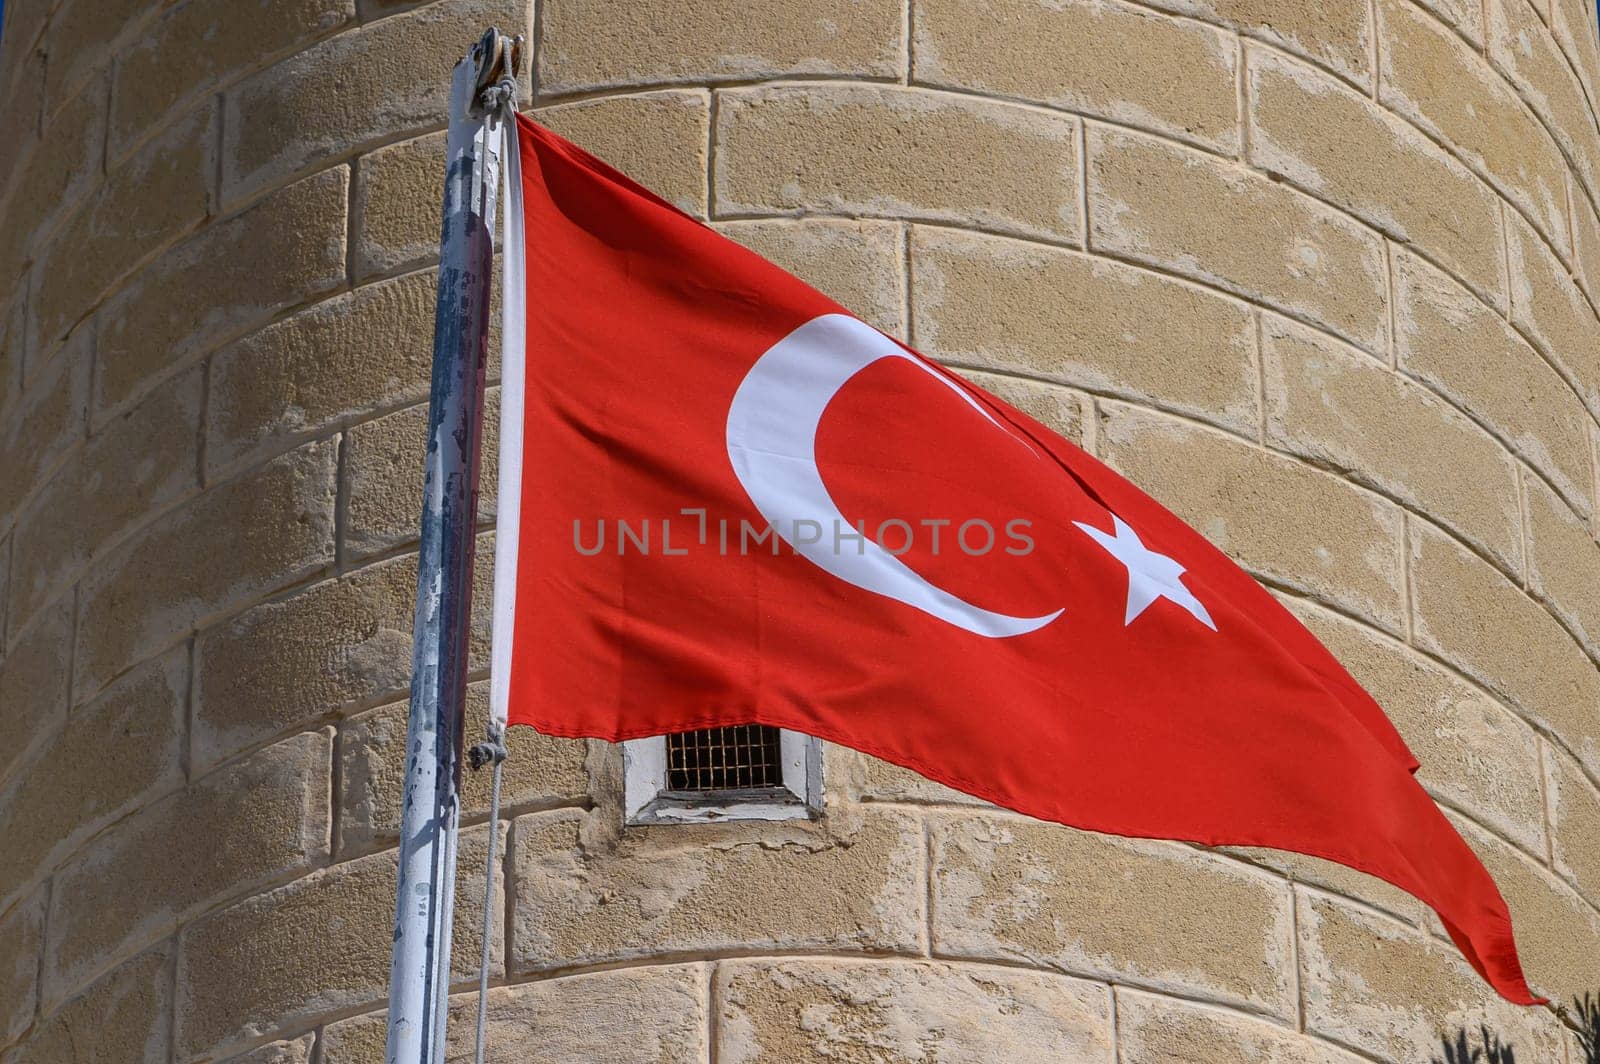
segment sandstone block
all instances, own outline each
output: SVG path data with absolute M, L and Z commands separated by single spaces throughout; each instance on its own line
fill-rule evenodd
M 884 1061 L 940 1060 L 941 1064 L 978 1064 L 998 1060 L 1022 1064 L 1110 1060 L 1113 1052 L 1109 994 L 1104 987 L 1045 973 L 1009 971 L 950 964 L 763 960 L 719 964 L 716 991 L 720 1006 L 717 1028 L 719 1059 L 761 1064 L 847 1059 L 851 1054 Z
M 347 500 L 344 548 L 348 557 L 363 557 L 418 540 L 421 523 L 423 472 L 428 433 L 428 407 L 423 403 L 353 427 L 346 437 Z M 499 387 L 485 391 L 478 516 L 479 524 L 494 521 L 497 506 Z M 427 362 L 420 367 L 427 373 Z
M 1359 4 L 1333 4 L 1312 0 L 1153 0 L 1152 6 L 1211 21 L 1249 37 L 1264 40 L 1305 57 L 1363 86 L 1371 83 L 1373 26 L 1370 11 Z
M 297 49 L 338 29 L 355 17 L 355 0 L 253 0 L 249 3 L 204 0 L 173 6 L 131 41 L 118 55 L 112 93 L 110 145 L 113 158 L 121 155 L 168 114 L 195 100 L 206 90 L 235 76 L 237 72 Z
M 1541 231 L 1565 252 L 1568 248 L 1564 164 L 1556 144 L 1512 89 L 1483 56 L 1408 0 L 1383 0 L 1378 6 L 1381 24 L 1381 100 L 1457 150 L 1538 224 Z M 1478 4 L 1466 5 L 1476 13 Z
M 90 1060 L 98 1064 L 161 1064 L 171 1058 L 171 998 L 172 946 L 165 943 L 116 969 L 74 1000 L 38 1024 L 27 1041 L 7 1056 L 7 1064 L 76 1064 Z
M 1515 1045 L 1519 1059 L 1525 1052 L 1534 1060 L 1559 1060 L 1562 1052 L 1558 1025 L 1538 1010 L 1516 1008 L 1498 997 L 1451 945 L 1416 930 L 1308 891 L 1299 894 L 1300 945 L 1306 1029 L 1382 1059 L 1423 1061 L 1439 1051 L 1440 1032 L 1489 1026 Z
M 1088 133 L 1089 233 L 1093 248 L 1189 276 L 1316 323 L 1371 351 L 1380 351 L 1385 341 L 1387 300 L 1382 239 L 1340 213 L 1304 195 L 1233 164 L 1158 141 L 1097 126 Z
M 224 1056 L 231 1045 L 313 1022 L 318 1014 L 383 1001 L 387 993 L 394 912 L 395 853 L 388 852 L 333 866 L 225 909 L 185 928 L 179 941 L 175 1043 L 181 1058 L 210 1053 Z M 474 979 L 480 952 L 487 827 L 463 830 L 460 843 L 452 951 L 452 978 L 464 984 Z M 504 950 L 497 921 L 492 939 L 491 963 L 499 967 Z M 491 905 L 502 906 L 503 882 L 495 876 Z
M 1224 853 L 1302 884 L 1320 888 L 1328 892 L 1360 902 L 1415 927 L 1429 926 L 1429 921 L 1437 922 L 1430 910 L 1421 901 L 1380 879 L 1331 861 L 1288 851 L 1257 847 L 1218 847 L 1216 852 Z
M 565 977 L 490 990 L 485 1058 L 491 1060 L 543 1059 L 598 1064 L 603 1061 L 699 1064 L 704 1058 L 705 1007 L 703 1000 L 705 973 L 702 965 L 653 965 L 646 967 Z M 384 1064 L 385 1014 L 377 1013 L 332 1023 L 323 1032 L 321 1064 Z M 452 999 L 447 1038 L 446 1058 L 454 1064 L 470 1061 L 477 995 L 465 994 Z
M 103 308 L 94 404 L 99 417 L 148 390 L 172 366 L 290 306 L 329 292 L 345 283 L 345 207 L 347 171 L 339 167 L 279 191 L 227 221 L 214 223 L 152 263 Z
M 0 1046 L 10 1045 L 32 1024 L 38 1000 L 38 977 L 43 945 L 45 911 L 48 888 L 42 887 L 33 896 L 14 906 L 0 921 Z
M 407 702 L 397 702 L 353 719 L 344 725 L 340 740 L 339 791 L 342 799 L 337 846 L 340 857 L 398 843 L 406 758 Z M 509 756 L 503 765 L 502 808 L 575 801 L 589 795 L 585 742 L 544 736 L 528 728 L 511 728 L 505 737 Z M 463 773 L 462 812 L 465 817 L 482 816 L 488 812 L 490 783 L 488 770 Z M 488 683 L 482 682 L 469 685 L 465 729 L 469 744 L 483 735 L 488 715 Z
M 1398 241 L 1421 248 L 1490 301 L 1504 305 L 1505 268 L 1499 248 L 1499 198 L 1473 174 L 1412 127 L 1364 95 L 1304 65 L 1260 49 L 1249 48 L 1247 77 L 1251 114 L 1251 161 L 1380 229 Z
M 1545 783 L 1550 809 L 1553 862 L 1556 870 L 1570 881 L 1592 904 L 1600 904 L 1600 792 L 1575 763 L 1547 743 L 1544 752 Z
M 86 436 L 89 385 L 94 339 L 92 327 L 85 326 L 74 333 L 71 341 L 40 367 L 26 384 L 19 404 L 10 410 L 3 438 L 4 465 L 0 465 L 0 524 L 13 524 L 21 504 L 45 482 L 69 448 Z
M 196 703 L 192 745 L 195 767 L 202 771 L 242 749 L 369 698 L 403 694 L 410 680 L 411 633 L 416 579 L 415 560 L 406 557 L 313 586 L 283 600 L 255 607 L 227 624 L 202 634 L 196 644 Z
M 1387 639 L 1324 611 L 1301 607 L 1296 612 L 1368 692 L 1378 700 L 1422 765 L 1416 776 L 1434 794 L 1440 795 L 1531 851 L 1544 851 L 1544 812 L 1540 792 L 1539 739 L 1529 727 L 1494 700 L 1394 640 Z
M 833 812 L 820 823 L 726 824 L 694 829 L 692 842 L 676 827 L 619 832 L 614 807 L 589 814 L 566 810 L 525 815 L 515 821 L 512 857 L 515 903 L 512 921 L 512 966 L 516 972 L 635 958 L 661 952 L 757 948 L 916 951 L 922 918 L 921 833 L 917 820 L 904 813 L 866 808 Z
M 1239 151 L 1237 83 L 1238 48 L 1229 36 L 1193 21 L 1170 19 L 1111 0 L 1079 0 L 1044 5 L 1033 0 L 993 0 L 978 11 L 959 0 L 915 0 L 912 78 L 923 84 L 960 88 L 1022 99 L 1147 129 L 1229 154 Z
M 1512 275 L 1511 319 L 1523 329 L 1557 367 L 1563 367 L 1592 411 L 1600 413 L 1600 318 L 1558 260 L 1525 222 L 1509 217 L 1508 241 Z
M 1600 191 L 1596 178 L 1600 164 L 1600 133 L 1582 83 L 1576 76 L 1546 25 L 1526 0 L 1495 0 L 1484 5 L 1487 21 L 1486 34 L 1492 60 L 1522 92 L 1532 109 L 1541 117 L 1571 162 L 1571 174 L 1580 183 L 1573 189 L 1574 195 L 1594 195 Z
M 580 976 L 491 991 L 485 1053 L 511 1060 L 529 1051 L 571 1061 L 612 1059 L 660 1062 L 664 1064 L 698 1064 L 702 1057 L 706 1018 L 702 995 L 703 969 L 698 965 L 676 965 Z M 453 1003 L 454 1034 L 451 1038 L 450 1059 L 467 1059 L 471 1029 L 466 1021 L 477 1002 L 466 997 Z
M 261 188 L 305 172 L 319 163 L 439 123 L 447 112 L 451 69 L 480 31 L 470 27 L 498 26 L 510 33 L 524 32 L 530 20 L 528 0 L 466 0 L 445 6 L 426 6 L 343 33 L 310 47 L 250 77 L 225 94 L 221 176 L 223 203 L 232 203 Z
M 277 459 L 247 477 L 211 489 L 153 523 L 91 571 L 80 586 L 74 681 L 74 692 L 84 696 L 211 614 L 224 613 L 330 563 L 333 557 L 336 448 L 331 440 L 307 445 Z
M 198 486 L 198 441 L 203 373 L 196 368 L 155 391 L 141 402 L 104 422 L 87 444 L 72 454 L 19 519 L 14 550 L 17 577 L 12 587 L 12 606 L 24 618 L 68 588 L 94 556 L 140 519 Z
M 1588 0 L 1540 0 L 1542 5 L 1541 14 L 1545 16 L 1560 47 L 1569 59 L 1587 90 L 1589 99 L 1596 99 L 1596 89 L 1600 84 L 1600 42 L 1589 31 L 1594 22 Z
M 178 238 L 206 216 L 214 171 L 215 108 L 206 104 L 189 113 L 116 168 L 88 202 L 56 233 L 42 253 L 34 329 L 42 343 L 67 333 L 113 285 L 159 249 Z
M 20 391 L 22 374 L 27 352 L 27 316 L 29 312 L 29 293 L 32 277 L 24 276 L 17 279 L 15 290 L 4 306 L 0 308 L 0 410 L 9 407 Z
M 1251 571 L 1353 611 L 1392 632 L 1403 631 L 1405 611 L 1401 560 L 1402 520 L 1397 506 L 1316 469 L 1196 425 L 1122 404 L 1104 402 L 1098 437 L 1101 457 Z M 1296 520 L 1299 514 L 1317 514 L 1316 521 Z
M 1529 554 L 1528 579 L 1530 589 L 1576 632 L 1592 655 L 1600 656 L 1600 547 L 1586 525 L 1551 491 L 1535 476 L 1525 476 Z
M 1572 192 L 1575 238 L 1574 258 L 1580 282 L 1592 301 L 1600 298 L 1600 216 L 1575 185 Z
M 20 634 L 15 635 L 10 651 L 0 663 L 0 787 L 8 782 L 27 754 L 46 737 L 54 734 L 67 713 L 73 626 L 73 601 L 69 596 L 46 610 L 40 611 Z
M 555 0 L 540 11 L 541 95 L 648 84 L 762 79 L 789 75 L 850 75 L 881 78 L 898 76 L 907 66 L 903 6 L 898 0 L 821 0 L 801 6 L 765 3 L 760 0 L 666 0 L 657 3 L 619 6 L 603 0 Z
M 15 10 L 7 21 L 4 48 L 0 55 L 7 59 L 38 51 L 36 47 L 53 11 L 51 6 L 27 5 Z
M 988 803 L 922 776 L 914 771 L 843 746 L 824 744 L 825 776 L 828 789 L 843 800 L 858 801 L 883 801 L 914 804 L 941 804 L 984 806 Z
M 263 604 L 198 637 L 196 649 L 196 697 L 191 754 L 196 771 L 202 771 L 241 750 L 322 718 L 402 698 L 409 687 L 416 573 L 414 557 L 391 560 L 305 589 L 279 601 Z M 474 626 L 470 644 L 472 668 L 487 668 L 492 594 L 492 535 L 480 536 L 474 573 Z
M 101 828 L 183 781 L 182 750 L 187 679 L 188 648 L 179 648 L 124 677 L 96 700 L 74 711 L 71 726 L 59 729 L 18 773 L 0 800 L 0 837 L 7 839 L 7 859 L 0 863 L 0 910 Z M 108 737 L 115 738 L 114 752 L 108 752 Z
M 1222 1060 L 1279 1064 L 1356 1064 L 1361 1058 L 1296 1034 L 1274 1024 L 1233 1012 L 1201 1006 L 1120 987 L 1116 991 L 1120 1064 L 1206 1064 Z
M 1446 276 L 1412 256 L 1395 253 L 1396 324 L 1395 346 L 1400 366 L 1486 424 L 1513 449 L 1560 488 L 1564 497 L 1584 513 L 1590 512 L 1592 491 L 1586 442 L 1588 415 L 1578 398 L 1555 371 L 1494 312 Z
M 598 157 L 689 214 L 704 218 L 706 209 L 710 95 L 702 91 L 665 91 L 619 97 L 595 99 L 541 109 L 534 114 L 538 121 Z
M 9 61 L 5 69 L 13 75 L 18 71 L 14 64 L 31 55 L 37 54 L 39 41 L 53 11 L 51 6 L 26 5 L 9 17 L 6 26 L 6 36 L 0 47 L 0 58 Z
M 872 325 L 893 336 L 906 337 L 903 236 L 901 226 L 895 223 L 823 219 L 721 222 L 714 227 L 725 236 L 794 274 Z
M 1257 412 L 1254 326 L 1247 308 L 1188 285 L 1150 273 L 1061 250 L 1025 245 L 1009 240 L 918 228 L 912 238 L 914 336 L 919 349 L 932 357 L 967 367 L 1015 373 L 1139 400 L 1157 401 L 1213 423 L 1253 435 Z
M 273 1042 L 250 1052 L 229 1058 L 229 1064 L 312 1064 L 317 1035 L 310 1032 L 296 1039 Z
M 1522 557 L 1516 464 L 1497 441 L 1428 389 L 1363 354 L 1349 350 L 1312 331 L 1272 316 L 1262 320 L 1267 442 L 1383 492 L 1436 519 L 1491 554 L 1509 572 L 1520 572 Z
M 359 158 L 352 196 L 353 267 L 357 280 L 418 267 L 438 260 L 445 167 L 446 136 L 444 131 L 384 146 Z
M 330 822 L 329 791 L 332 731 L 304 733 L 209 775 L 120 823 L 59 872 L 53 885 L 43 995 L 48 1007 L 68 996 L 100 967 L 122 953 L 171 934 L 181 922 L 230 897 L 307 870 L 327 854 Z M 196 844 L 209 836 L 211 845 Z
M 1592 708 L 1600 702 L 1600 672 L 1557 621 L 1523 591 L 1468 551 L 1419 522 L 1413 522 L 1411 550 L 1415 634 L 1418 644 L 1440 655 L 1513 703 L 1530 721 L 1553 732 L 1594 771 L 1600 764 L 1600 720 Z
M 0 177 L 0 211 L 4 210 L 5 199 L 27 171 L 26 159 L 40 140 L 44 84 L 44 56 L 21 40 L 21 30 L 9 23 L 23 21 L 20 14 L 8 21 L 5 36 L 0 39 L 0 84 L 6 94 L 7 106 L 0 116 L 0 143 L 8 144 L 10 165 L 7 173 Z
M 149 0 L 64 0 L 46 6 L 54 9 L 39 47 L 55 60 L 46 64 L 46 111 L 53 112 L 98 70 L 111 51 L 107 46 L 117 37 L 130 36 L 151 11 Z M 99 102 L 103 108 L 105 97 L 101 94 Z
M 1073 118 L 993 101 L 907 88 L 832 85 L 769 87 L 721 92 L 717 123 L 713 214 L 841 213 L 950 222 L 1064 243 L 1079 242 L 1078 122 Z M 1012 161 L 1005 168 L 985 165 L 997 157 Z
M 1484 29 L 1482 5 L 1475 0 L 1418 0 L 1420 7 L 1430 13 L 1438 21 L 1479 48 L 1484 44 Z
M 54 135 L 39 140 L 25 157 L 17 175 L 9 179 L 10 195 L 0 208 L 6 239 L 0 246 L 0 276 L 14 279 L 41 244 L 42 240 L 89 195 L 103 171 L 105 126 L 105 79 L 100 79 L 82 90 L 47 120 Z M 84 7 L 87 0 L 79 0 L 78 7 Z
M 1097 979 L 1112 979 L 1241 1005 L 1279 1016 L 1293 1016 L 1294 1000 L 1291 905 L 1286 885 L 1264 874 L 1181 845 L 1117 839 L 1026 819 L 961 813 L 930 816 L 933 949 L 935 957 L 1019 962 Z
M 432 270 L 366 286 L 326 301 L 253 334 L 218 352 L 212 359 L 206 450 L 209 471 L 225 470 L 262 451 L 376 410 L 428 397 L 437 278 Z

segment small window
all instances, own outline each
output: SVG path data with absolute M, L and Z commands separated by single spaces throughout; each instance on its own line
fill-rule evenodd
M 667 791 L 683 793 L 700 793 L 782 786 L 781 734 L 779 729 L 761 725 L 741 725 L 666 735 L 667 765 Z
M 779 820 L 813 818 L 821 813 L 821 748 L 816 738 L 758 724 L 705 729 L 624 742 L 625 814 L 627 824 L 701 823 L 725 820 Z

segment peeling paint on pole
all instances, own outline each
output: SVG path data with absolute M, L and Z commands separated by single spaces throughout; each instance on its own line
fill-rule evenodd
M 448 996 L 467 655 L 491 283 L 494 215 L 499 176 L 499 137 L 477 111 L 477 95 L 501 55 L 503 38 L 492 29 L 454 69 L 452 87 L 424 488 L 410 706 L 386 1056 L 388 1064 L 427 1064 L 442 1061 Z

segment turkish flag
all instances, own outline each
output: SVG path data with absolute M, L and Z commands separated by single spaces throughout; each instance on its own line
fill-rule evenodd
M 799 731 L 876 755 L 960 790 L 1035 817 L 1112 834 L 1286 849 L 1332 860 L 1384 879 L 1432 905 L 1469 961 L 1508 1000 L 1533 1004 L 1516 955 L 1508 911 L 1489 875 L 1411 774 L 1418 764 L 1379 707 L 1291 614 L 1218 550 L 1127 481 L 1037 422 L 854 318 L 827 297 L 714 232 L 568 142 L 520 116 L 509 163 L 507 286 L 525 287 L 525 308 L 509 293 L 505 341 L 493 693 L 494 712 L 550 735 L 618 740 L 752 722 Z

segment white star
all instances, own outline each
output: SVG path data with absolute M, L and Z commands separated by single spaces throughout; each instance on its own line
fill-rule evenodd
M 1165 598 L 1182 607 L 1213 631 L 1217 629 L 1205 608 L 1179 579 L 1186 569 L 1171 558 L 1146 548 L 1134 530 L 1113 513 L 1114 537 L 1087 523 L 1073 523 L 1128 568 L 1129 583 L 1125 619 L 1126 627 L 1157 599 Z

